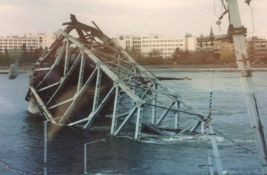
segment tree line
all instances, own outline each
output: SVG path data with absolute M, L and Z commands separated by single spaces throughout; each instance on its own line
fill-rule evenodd
M 236 59 L 234 53 L 230 52 L 219 52 L 215 50 L 211 49 L 206 49 L 194 51 L 184 51 L 178 48 L 177 48 L 173 54 L 170 58 L 163 58 L 161 52 L 157 50 L 153 50 L 147 55 L 149 56 L 143 56 L 140 52 L 136 51 L 129 51 L 128 49 L 128 53 L 140 64 L 147 65 L 152 65 L 171 64 L 181 64 L 179 65 L 188 64 L 227 64 L 234 65 L 236 61 Z M 262 58 L 261 60 L 257 60 L 257 63 L 267 63 L 267 54 L 266 57 Z M 250 60 L 252 63 L 256 61 L 254 60 Z
M 184 51 L 178 48 L 177 48 L 173 54 L 170 58 L 163 58 L 162 53 L 157 50 L 153 50 L 149 52 L 147 56 L 141 55 L 140 51 L 134 50 L 126 50 L 139 64 L 147 65 L 178 64 L 182 65 L 183 64 L 235 64 L 235 57 L 234 53 L 228 52 L 223 52 L 219 53 L 215 50 L 209 49 L 198 50 L 193 52 L 189 51 Z M 4 53 L 0 53 L 0 65 L 9 65 L 13 63 L 18 59 L 21 64 L 34 63 L 40 57 L 43 52 L 43 48 L 32 49 L 32 48 L 28 49 L 24 43 L 21 48 L 17 50 L 5 50 Z M 257 61 L 263 63 L 267 63 L 267 56 Z M 253 60 L 250 61 L 253 62 Z

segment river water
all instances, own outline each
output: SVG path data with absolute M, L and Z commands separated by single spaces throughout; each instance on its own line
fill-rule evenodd
M 211 152 L 211 147 L 208 139 L 183 139 L 161 142 L 137 142 L 124 138 L 114 138 L 109 136 L 108 132 L 95 132 L 93 133 L 79 129 L 66 127 L 61 129 L 59 133 L 50 140 L 48 144 L 48 175 L 59 175 L 64 174 L 71 175 L 82 174 L 83 170 L 83 143 L 102 138 L 106 138 L 106 142 L 95 143 L 88 146 L 88 173 L 93 174 L 168 174 L 197 175 L 208 174 L 207 161 L 207 154 Z M 42 174 L 43 168 L 43 119 L 38 117 L 29 115 L 27 111 L 27 102 L 24 100 L 27 89 L 28 81 L 28 74 L 20 74 L 16 80 L 9 80 L 6 75 L 0 75 L 0 175 L 27 174 Z M 238 73 L 229 72 L 216 72 L 214 75 L 213 100 L 214 126 L 216 130 L 225 136 L 218 135 L 218 141 L 223 167 L 229 174 L 252 175 L 260 174 L 260 164 L 257 157 L 253 134 L 246 111 L 244 99 L 242 95 L 242 89 Z M 208 113 L 209 95 L 211 89 L 213 76 L 213 72 L 186 72 L 164 71 L 155 71 L 155 75 L 173 77 L 189 77 L 193 80 L 173 81 L 165 81 L 164 83 L 174 92 L 178 92 L 193 105 L 204 113 Z M 267 72 L 254 72 L 254 79 L 256 90 L 256 95 L 261 115 L 264 125 L 267 125 Z

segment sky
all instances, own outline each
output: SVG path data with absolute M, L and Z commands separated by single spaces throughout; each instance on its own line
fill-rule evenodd
M 0 0 L 0 36 L 42 32 L 51 33 L 56 32 L 59 28 L 63 28 L 61 24 L 69 21 L 69 14 L 75 14 L 79 21 L 91 25 L 91 21 L 95 21 L 102 30 L 110 36 L 117 36 L 121 34 L 160 34 L 170 36 L 183 36 L 188 33 L 198 36 L 201 34 L 209 34 L 211 26 L 215 34 L 226 33 L 228 26 L 227 16 L 223 21 L 221 31 L 215 23 L 217 19 L 216 14 L 219 15 L 222 8 L 220 0 Z M 253 12 L 251 13 L 251 8 L 246 5 L 243 0 L 238 0 L 240 7 L 242 21 L 247 28 L 250 35 L 255 35 L 263 37 L 267 37 L 267 0 L 252 0 L 251 4 Z M 255 32 L 253 32 L 253 25 L 252 14 L 254 17 L 254 24 Z

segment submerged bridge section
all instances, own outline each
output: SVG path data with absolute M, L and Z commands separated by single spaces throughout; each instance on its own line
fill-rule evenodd
M 71 22 L 65 23 L 66 27 L 65 30 L 60 30 L 57 38 L 50 48 L 38 59 L 34 66 L 29 87 L 29 91 L 26 97 L 29 102 L 29 111 L 33 113 L 40 112 L 44 115 L 46 119 L 57 125 L 78 126 L 84 128 L 90 128 L 96 125 L 106 125 L 110 126 L 110 133 L 115 136 L 119 135 L 126 134 L 136 139 L 141 139 L 144 128 L 148 128 L 159 133 L 163 130 L 172 128 L 176 133 L 181 134 L 185 132 L 195 132 L 200 126 L 203 133 L 206 120 L 204 116 L 186 104 L 186 102 L 178 95 L 173 93 L 163 85 L 161 81 L 155 76 L 136 63 L 118 44 L 103 33 L 93 21 L 94 26 L 89 26 L 82 23 L 78 22 L 74 15 L 71 15 Z

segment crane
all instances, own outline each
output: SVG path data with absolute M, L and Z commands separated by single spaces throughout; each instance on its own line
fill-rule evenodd
M 250 118 L 251 125 L 254 131 L 255 135 L 255 140 L 258 151 L 258 156 L 260 160 L 261 164 L 261 169 L 262 175 L 267 175 L 267 151 L 266 140 L 260 116 L 254 89 L 250 64 L 246 47 L 245 38 L 247 32 L 246 28 L 242 25 L 241 18 L 239 10 L 238 1 L 236 0 L 221 0 L 225 9 L 225 11 L 222 15 L 217 22 L 217 24 L 220 24 L 220 20 L 222 19 L 224 15 L 228 13 L 229 17 L 229 22 L 228 35 L 220 36 L 214 39 L 229 39 L 233 42 L 236 58 L 237 65 L 240 72 L 240 76 L 243 89 L 243 93 L 245 98 L 247 109 L 248 114 Z M 251 0 L 245 0 L 245 3 L 250 6 Z

